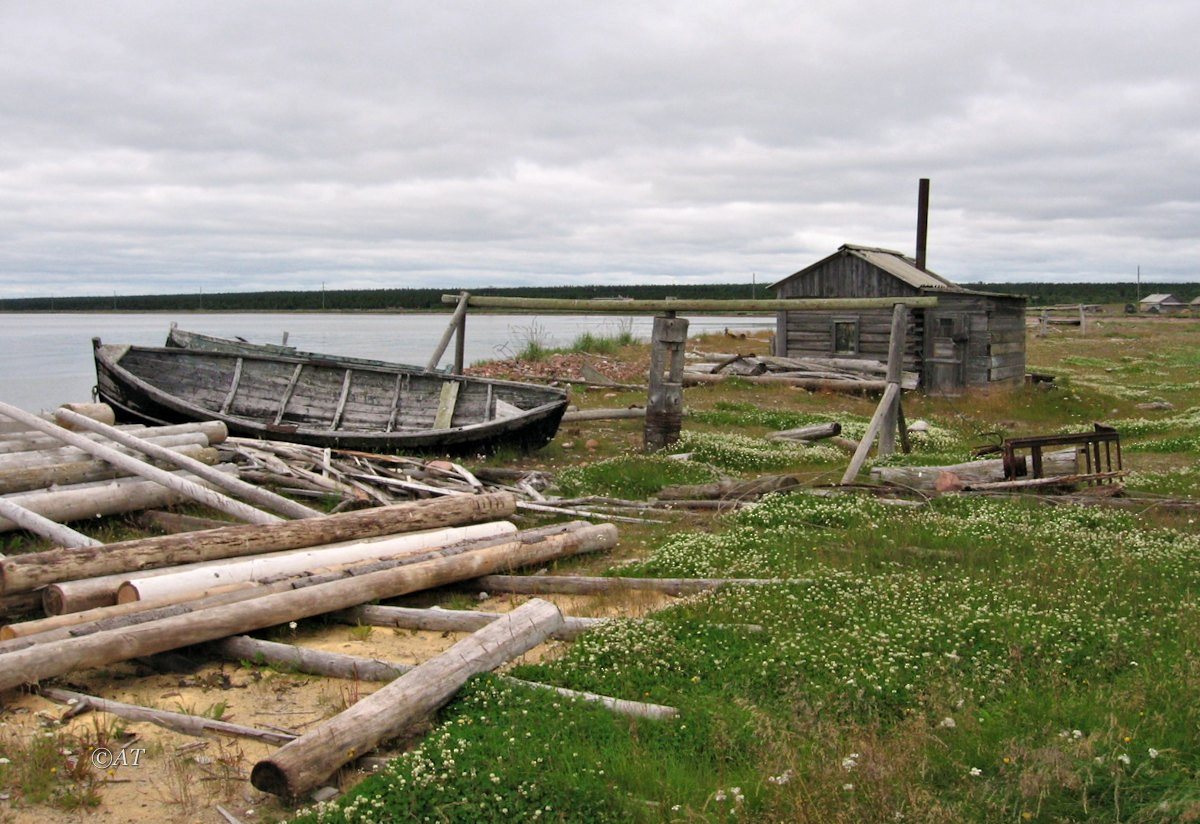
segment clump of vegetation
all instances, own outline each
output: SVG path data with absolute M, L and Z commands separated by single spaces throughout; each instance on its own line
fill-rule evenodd
M 710 482 L 717 478 L 717 472 L 711 467 L 698 462 L 674 460 L 662 455 L 630 455 L 617 457 L 566 469 L 558 477 L 559 491 L 566 497 L 596 495 L 637 500 L 649 498 L 666 486 L 681 484 L 697 484 Z
M 775 442 L 743 435 L 688 431 L 684 432 L 674 448 L 684 452 L 691 452 L 694 460 L 700 461 L 728 470 L 739 472 L 782 469 L 805 463 L 826 463 L 845 460 L 845 453 L 832 447 L 820 444 L 806 445 L 796 442 Z

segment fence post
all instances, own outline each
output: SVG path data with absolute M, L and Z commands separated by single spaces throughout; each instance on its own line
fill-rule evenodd
M 651 356 L 648 393 L 644 434 L 644 449 L 648 452 L 660 450 L 678 440 L 682 423 L 683 402 L 682 381 L 684 365 L 684 354 L 688 325 L 687 319 L 676 317 L 672 310 L 654 318 L 651 342 Z

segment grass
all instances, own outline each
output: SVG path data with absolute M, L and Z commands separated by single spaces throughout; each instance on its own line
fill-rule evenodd
M 510 331 L 516 339 L 515 359 L 533 362 L 544 361 L 552 355 L 578 353 L 611 356 L 619 354 L 622 350 L 637 343 L 637 338 L 633 335 L 631 322 L 618 322 L 612 332 L 604 333 L 587 331 L 580 334 L 568 346 L 552 346 L 544 328 L 534 320 L 529 326 L 518 328 Z
M 675 460 L 660 455 L 627 455 L 568 468 L 561 472 L 558 479 L 559 490 L 564 497 L 594 495 L 641 500 L 652 496 L 666 486 L 682 484 L 699 484 L 716 480 L 717 474 L 712 468 L 699 463 Z

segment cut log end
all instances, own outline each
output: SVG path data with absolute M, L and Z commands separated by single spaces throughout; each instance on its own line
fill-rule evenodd
M 286 772 L 270 760 L 266 759 L 258 762 L 254 766 L 251 773 L 251 784 L 258 790 L 286 798 L 292 798 L 300 795 L 289 784 Z

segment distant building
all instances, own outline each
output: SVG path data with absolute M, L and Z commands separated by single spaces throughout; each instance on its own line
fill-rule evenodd
M 922 389 L 933 394 L 958 394 L 967 388 L 1020 384 L 1025 376 L 1025 297 L 969 290 L 917 265 L 915 260 L 895 251 L 846 244 L 831 255 L 772 285 L 777 298 L 811 298 L 938 297 L 937 308 L 911 310 L 906 342 L 905 369 L 918 372 Z M 777 319 L 776 354 L 788 357 L 833 357 L 887 361 L 892 311 L 888 309 L 875 310 L 780 312 Z
M 1200 313 L 1200 295 L 1191 301 L 1190 305 L 1192 313 Z
M 1180 312 L 1188 308 L 1188 305 L 1174 295 L 1167 293 L 1149 295 L 1141 300 L 1139 306 L 1142 312 L 1154 314 L 1166 314 Z

